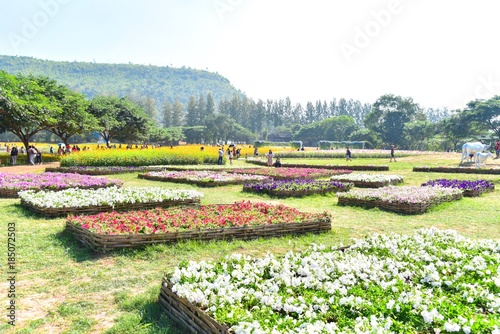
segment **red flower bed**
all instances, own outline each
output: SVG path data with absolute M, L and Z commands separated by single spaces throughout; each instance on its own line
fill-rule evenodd
M 327 217 L 327 213 L 303 213 L 294 208 L 283 205 L 271 205 L 263 203 L 255 203 L 243 201 L 230 205 L 207 205 L 200 208 L 182 208 L 156 209 L 152 210 L 121 213 L 112 212 L 89 216 L 68 217 L 68 222 L 88 230 L 93 233 L 104 235 L 157 234 L 168 233 L 198 229 L 206 229 L 264 225 L 300 222 Z

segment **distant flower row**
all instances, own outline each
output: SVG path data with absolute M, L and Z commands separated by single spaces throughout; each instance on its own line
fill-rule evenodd
M 230 170 L 230 172 L 235 173 L 252 174 L 268 176 L 277 179 L 290 179 L 305 178 L 310 179 L 324 177 L 333 175 L 338 174 L 347 174 L 353 172 L 349 170 L 332 170 L 317 168 L 289 168 L 285 167 L 279 168 L 272 168 L 252 168 L 238 169 Z
M 183 180 L 203 182 L 232 182 L 237 181 L 241 182 L 269 180 L 269 177 L 261 175 L 244 174 L 230 173 L 222 171 L 215 172 L 213 171 L 205 171 L 201 170 L 197 171 L 193 170 L 186 171 L 173 171 L 151 172 L 144 174 L 146 177 L 150 177 L 170 179 Z
M 329 180 L 319 180 L 298 179 L 294 180 L 280 180 L 263 182 L 248 184 L 244 184 L 244 190 L 248 191 L 252 191 L 260 193 L 279 194 L 291 193 L 295 192 L 303 194 L 325 191 L 344 191 L 353 187 L 352 183 L 345 183 Z
M 124 183 L 119 180 L 110 180 L 106 178 L 68 173 L 43 173 L 39 174 L 31 173 L 18 174 L 10 173 L 0 173 L 0 188 L 6 189 L 25 190 L 38 190 L 42 189 L 51 190 L 56 190 L 77 187 L 103 187 L 115 185 L 120 186 Z
M 89 216 L 70 217 L 69 221 L 97 234 L 148 234 L 169 233 L 194 229 L 224 228 L 229 227 L 262 225 L 269 224 L 299 222 L 324 217 L 325 213 L 320 214 L 310 213 L 303 213 L 294 208 L 283 205 L 271 205 L 263 203 L 254 203 L 245 201 L 229 205 L 212 205 L 202 206 L 198 209 L 192 208 L 179 208 L 159 209 L 121 213 L 112 212 Z
M 379 182 L 398 183 L 403 182 L 403 177 L 398 175 L 377 174 L 354 173 L 347 175 L 335 175 L 330 177 L 331 180 L 339 180 L 352 182 L 354 181 L 375 182 Z
M 283 257 L 276 257 L 270 254 L 263 258 L 252 258 L 238 253 L 216 262 L 208 261 L 183 263 L 169 275 L 175 293 L 203 309 L 220 323 L 228 325 L 234 333 L 440 333 L 500 333 L 498 318 L 500 311 L 500 242 L 492 240 L 472 240 L 459 235 L 453 231 L 440 231 L 436 229 L 423 229 L 412 235 L 373 235 L 357 242 L 343 252 L 316 245 L 302 253 L 289 252 Z
M 57 192 L 49 191 L 44 191 L 36 192 L 28 190 L 19 193 L 20 198 L 27 203 L 37 207 L 48 208 L 76 208 L 92 206 L 101 206 L 106 205 L 113 206 L 119 203 L 141 203 L 160 202 L 169 200 L 173 201 L 193 199 L 202 199 L 203 193 L 193 190 L 175 190 L 157 187 L 124 188 L 110 187 L 93 190 L 94 189 L 81 189 L 73 188 Z

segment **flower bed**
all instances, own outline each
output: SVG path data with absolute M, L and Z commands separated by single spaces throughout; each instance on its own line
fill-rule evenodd
M 262 182 L 250 184 L 244 184 L 243 191 L 286 197 L 293 197 L 310 195 L 315 194 L 324 194 L 333 192 L 346 191 L 350 190 L 354 185 L 351 183 L 346 183 L 328 180 L 311 180 L 298 179 L 294 180 L 282 180 Z
M 420 167 L 413 167 L 413 172 L 428 172 L 451 173 L 456 173 L 479 174 L 500 174 L 500 169 L 488 168 L 487 170 L 486 168 L 480 169 L 476 168 L 458 167 L 431 167 L 424 166 Z
M 209 205 L 198 208 L 179 208 L 161 209 L 124 213 L 104 213 L 93 216 L 68 217 L 66 226 L 79 240 L 91 247 L 94 251 L 101 252 L 122 248 L 138 247 L 155 243 L 175 242 L 186 239 L 203 240 L 238 239 L 253 239 L 261 237 L 273 237 L 288 234 L 317 233 L 331 230 L 331 220 L 326 213 L 318 214 L 300 212 L 293 208 L 282 205 L 270 205 L 263 203 L 239 202 L 231 205 Z
M 335 175 L 330 177 L 331 180 L 339 181 L 344 182 L 352 182 L 356 187 L 369 188 L 377 188 L 386 186 L 393 185 L 403 182 L 403 177 L 396 175 L 374 174 L 369 174 L 355 173 L 348 175 Z
M 139 174 L 138 177 L 144 179 L 169 182 L 174 182 L 194 184 L 198 185 L 198 186 L 213 187 L 228 185 L 241 184 L 252 182 L 257 182 L 268 181 L 272 178 L 260 175 L 229 173 L 225 172 L 201 171 L 187 170 L 189 171 L 174 171 L 150 172 L 143 174 Z
M 432 228 L 417 231 L 412 235 L 374 235 L 358 241 L 344 250 L 314 246 L 301 253 L 291 251 L 281 258 L 269 254 L 263 258 L 252 258 L 246 255 L 234 254 L 218 261 L 184 262 L 163 278 L 159 301 L 163 310 L 186 326 L 191 332 L 206 333 L 422 333 L 450 332 L 471 333 L 498 333 L 498 315 L 500 311 L 500 259 L 498 255 L 500 240 L 472 240 L 459 235 L 453 231 L 442 231 Z
M 166 168 L 163 166 L 127 166 L 123 167 L 119 166 L 75 166 L 71 167 L 47 167 L 44 172 L 52 172 L 50 173 L 58 172 L 73 173 L 85 175 L 106 175 L 126 173 L 140 172 L 155 171 L 161 171 Z
M 93 214 L 110 211 L 122 211 L 139 210 L 160 207 L 166 207 L 182 205 L 199 205 L 201 199 L 203 194 L 193 190 L 175 190 L 156 187 L 151 188 L 123 188 L 111 187 L 94 190 L 78 189 L 69 189 L 58 192 L 48 191 L 35 192 L 30 190 L 20 192 L 21 201 L 21 205 L 36 213 L 46 216 L 52 217 L 70 214 Z
M 459 180 L 437 179 L 435 180 L 431 180 L 427 182 L 422 184 L 422 186 L 435 186 L 449 188 L 455 188 L 459 189 L 463 191 L 463 196 L 470 197 L 475 197 L 480 195 L 484 192 L 493 191 L 495 187 L 493 183 L 485 180 L 471 180 L 473 181 L 465 180 Z
M 312 165 L 281 162 L 283 167 L 296 168 L 313 168 L 330 169 L 358 171 L 388 171 L 389 167 L 386 165 Z M 267 162 L 259 160 L 251 159 L 247 159 L 246 163 L 259 165 L 263 166 L 267 166 Z M 345 157 L 345 151 L 344 154 Z
M 76 174 L 66 173 L 43 173 L 39 174 L 31 173 L 18 174 L 12 173 L 0 173 L 0 197 L 17 198 L 20 191 L 30 190 L 34 191 L 47 190 L 52 190 L 57 191 L 65 189 L 78 187 L 82 189 L 95 189 L 105 187 L 118 186 L 122 186 L 123 182 L 119 180 L 110 180 L 106 178 L 88 176 L 84 176 Z
M 348 174 L 353 172 L 349 170 L 332 170 L 317 168 L 291 168 L 283 167 L 279 168 L 271 167 L 269 168 L 257 168 L 237 169 L 229 170 L 229 172 L 234 173 L 253 174 L 258 175 L 262 175 L 270 177 L 274 179 L 282 180 L 289 179 L 312 179 L 316 178 L 325 177 L 338 174 Z
M 374 189 L 354 189 L 348 192 L 338 194 L 338 205 L 346 205 L 370 207 L 377 207 L 384 210 L 407 214 L 418 214 L 426 212 L 432 206 L 444 202 L 456 200 L 462 198 L 462 191 L 454 188 L 430 187 L 404 186 L 404 187 L 387 186 L 382 188 Z

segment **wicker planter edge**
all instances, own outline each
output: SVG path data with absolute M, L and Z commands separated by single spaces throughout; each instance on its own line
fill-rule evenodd
M 158 243 L 168 243 L 177 242 L 181 240 L 220 240 L 235 239 L 248 240 L 263 237 L 275 237 L 290 234 L 317 233 L 328 231 L 331 229 L 331 220 L 328 216 L 324 218 L 295 223 L 284 223 L 265 225 L 235 227 L 212 229 L 200 229 L 196 230 L 156 234 L 116 235 L 103 235 L 94 233 L 68 220 L 66 222 L 66 229 L 74 235 L 77 239 L 97 253 L 103 253 L 117 249 L 142 247 L 148 245 Z

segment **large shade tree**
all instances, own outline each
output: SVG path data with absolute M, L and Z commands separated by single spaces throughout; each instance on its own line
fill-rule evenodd
M 468 110 L 465 111 L 465 117 L 469 120 L 473 122 L 478 128 L 490 131 L 494 133 L 497 138 L 500 138 L 500 96 L 495 96 L 487 100 L 481 100 L 471 101 L 468 105 Z
M 411 97 L 406 97 L 396 96 L 392 94 L 388 94 L 380 97 L 374 104 L 371 110 L 364 119 L 364 125 L 368 128 L 379 134 L 382 140 L 387 144 L 394 144 L 399 146 L 404 144 L 404 130 L 405 124 L 411 122 L 419 120 L 425 120 L 426 118 L 418 104 L 414 102 Z
M 95 116 L 88 112 L 89 102 L 84 95 L 72 91 L 65 86 L 61 85 L 52 86 L 48 93 L 55 97 L 62 111 L 56 115 L 56 124 L 52 127 L 47 129 L 59 137 L 65 145 L 68 145 L 69 139 L 75 135 L 82 135 L 99 129 L 99 125 Z
M 61 111 L 60 106 L 55 97 L 47 92 L 55 85 L 55 82 L 47 78 L 31 76 L 12 75 L 0 70 L 0 123 L 2 128 L 15 134 L 22 142 L 28 150 L 30 138 L 37 133 L 44 129 L 50 129 L 54 127 L 56 123 L 56 117 Z
M 105 141 L 108 148 L 112 139 L 123 142 L 137 142 L 147 139 L 151 125 L 151 121 L 142 109 L 138 105 L 126 98 L 119 98 L 115 96 L 96 96 L 91 101 L 88 111 L 98 119 L 100 130 L 100 134 Z

